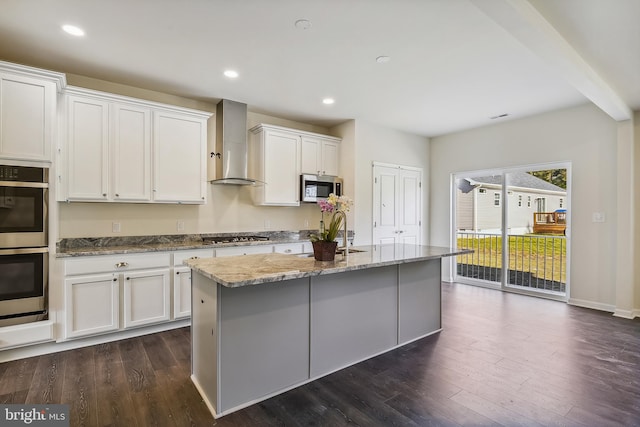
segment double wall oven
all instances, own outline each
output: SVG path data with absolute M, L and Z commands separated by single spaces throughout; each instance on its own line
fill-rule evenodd
M 48 183 L 48 168 L 18 166 L 0 164 L 0 326 L 5 326 L 47 319 L 48 269 L 49 255 L 47 233 L 48 214 L 47 209 L 49 184 Z

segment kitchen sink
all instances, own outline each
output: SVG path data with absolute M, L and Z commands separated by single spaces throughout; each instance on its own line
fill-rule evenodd
M 302 253 L 302 254 L 295 255 L 302 258 L 310 257 L 312 257 L 315 255 L 312 253 Z M 358 249 L 351 249 L 350 247 L 349 251 L 350 255 L 352 253 L 366 252 L 366 251 Z M 343 255 L 344 250 L 340 249 L 336 251 L 337 256 L 338 255 Z

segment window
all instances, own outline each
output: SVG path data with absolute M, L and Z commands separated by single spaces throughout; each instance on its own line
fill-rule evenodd
M 559 208 L 563 208 L 563 200 L 561 197 L 559 200 Z
M 523 197 L 522 195 L 518 195 L 518 207 L 522 207 L 522 201 Z
M 501 194 L 499 193 L 494 193 L 494 206 L 499 207 L 500 205 L 501 198 Z
M 480 194 L 484 194 L 486 193 L 486 189 L 482 188 L 480 188 L 479 191 Z
M 531 196 L 528 196 L 527 199 L 527 207 L 530 208 L 531 206 Z

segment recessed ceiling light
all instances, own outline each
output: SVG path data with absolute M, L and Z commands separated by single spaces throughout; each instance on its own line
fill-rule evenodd
M 224 70 L 224 75 L 229 78 L 237 78 L 239 74 L 234 70 L 226 70 L 225 72 Z
M 334 104 L 335 100 L 332 98 L 325 98 L 322 100 L 323 104 L 328 105 Z
M 310 21 L 306 19 L 299 19 L 294 24 L 296 28 L 304 30 L 310 29 L 312 25 L 311 21 Z
M 82 29 L 76 26 L 67 24 L 62 26 L 62 29 L 67 33 L 74 36 L 80 37 L 85 35 L 85 31 Z
M 379 56 L 376 58 L 376 62 L 379 63 L 387 63 L 392 59 L 388 56 Z

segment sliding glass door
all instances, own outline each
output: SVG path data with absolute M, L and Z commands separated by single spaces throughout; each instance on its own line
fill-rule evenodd
M 457 281 L 490 287 L 527 293 L 542 294 L 551 298 L 566 299 L 568 282 L 568 275 L 569 177 L 569 164 L 555 164 L 535 167 L 509 169 L 457 174 L 454 180 L 455 243 L 457 247 L 473 249 L 473 254 L 457 257 L 455 272 Z

